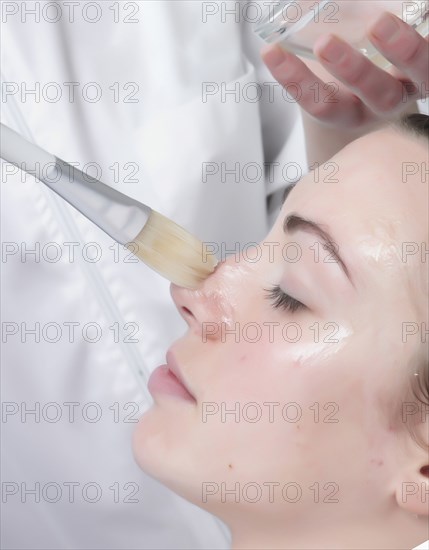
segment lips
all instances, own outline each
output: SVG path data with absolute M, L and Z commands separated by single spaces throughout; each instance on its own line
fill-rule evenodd
M 148 384 L 148 391 L 154 396 L 161 394 L 175 397 L 195 404 L 196 400 L 189 390 L 186 384 L 178 364 L 176 361 L 173 353 L 169 351 L 166 358 L 167 360 L 167 365 L 162 365 L 154 370 L 149 379 Z
M 195 400 L 194 396 L 193 396 L 188 387 L 183 377 L 182 373 L 173 353 L 170 349 L 166 356 L 167 365 L 170 371 L 176 378 L 179 382 L 186 390 L 193 399 Z

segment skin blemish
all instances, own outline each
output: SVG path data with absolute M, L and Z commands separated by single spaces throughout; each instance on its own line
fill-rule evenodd
M 427 466 L 423 466 L 420 470 L 420 473 L 424 476 L 429 477 L 429 465 L 425 465 Z
M 229 464 L 228 467 L 230 469 L 234 468 L 233 467 L 232 464 Z

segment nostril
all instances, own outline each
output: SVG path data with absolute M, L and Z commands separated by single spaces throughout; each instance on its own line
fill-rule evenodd
M 185 315 L 193 317 L 193 313 L 187 308 L 188 307 L 182 306 L 182 311 L 184 314 Z

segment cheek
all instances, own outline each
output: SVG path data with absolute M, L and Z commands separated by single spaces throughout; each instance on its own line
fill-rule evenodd
M 247 470 L 253 467 L 247 450 L 252 446 L 252 456 L 266 472 L 268 467 L 277 472 L 291 469 L 299 472 L 301 465 L 314 472 L 337 470 L 338 458 L 348 461 L 351 454 L 363 460 L 355 462 L 357 470 L 362 468 L 370 453 L 370 441 L 379 435 L 382 426 L 374 421 L 375 394 L 374 379 L 366 368 L 361 348 L 351 345 L 352 336 L 338 333 L 338 342 L 312 341 L 305 331 L 296 343 L 286 341 L 282 336 L 273 342 L 267 334 L 263 334 L 257 343 L 251 343 L 243 339 L 233 345 L 223 345 L 224 362 L 219 361 L 218 378 L 213 378 L 205 394 L 205 403 L 211 405 L 200 434 L 203 438 L 208 437 L 214 442 L 213 452 L 219 444 L 224 452 L 232 454 Z M 258 444 L 254 451 L 255 440 Z M 289 338 L 294 339 L 290 331 Z
M 300 409 L 308 409 L 316 402 L 329 402 L 341 392 L 342 385 L 347 384 L 347 375 L 343 367 L 347 353 L 346 348 L 350 331 L 336 323 L 323 324 L 323 328 L 315 332 L 314 325 L 320 325 L 311 320 L 296 322 L 254 322 L 238 323 L 235 334 L 226 335 L 224 343 L 217 343 L 216 348 L 210 356 L 211 369 L 205 372 L 203 389 L 201 401 L 212 401 L 218 404 L 226 403 L 230 406 L 237 402 L 244 403 L 254 402 L 263 410 L 265 402 L 276 402 L 282 406 L 295 402 Z
M 235 340 L 229 343 L 219 344 L 218 351 L 221 355 L 218 362 L 217 376 L 212 378 L 211 383 L 207 390 L 207 394 L 226 401 L 255 401 L 260 403 L 264 400 L 279 398 L 283 395 L 286 381 L 286 368 L 288 361 L 288 355 L 284 348 L 283 342 L 273 341 L 267 327 L 260 323 L 249 322 L 240 324 L 236 337 L 230 337 Z
M 283 477 L 287 463 L 294 468 L 299 465 L 300 457 L 293 467 L 294 455 L 305 449 L 304 434 L 313 428 L 312 411 L 308 408 L 314 401 L 314 396 L 308 397 L 308 392 L 302 372 L 294 366 L 284 342 L 271 342 L 268 334 L 263 333 L 257 342 L 251 343 L 244 338 L 237 343 L 222 346 L 224 361 L 219 361 L 218 377 L 212 377 L 201 403 L 201 415 L 199 425 L 194 426 L 196 438 L 207 443 L 202 449 L 202 459 L 207 469 L 207 455 L 213 467 L 211 476 L 231 474 L 229 470 L 234 469 L 234 474 L 244 480 L 249 479 L 265 481 L 272 475 Z M 206 445 L 210 446 L 209 454 Z

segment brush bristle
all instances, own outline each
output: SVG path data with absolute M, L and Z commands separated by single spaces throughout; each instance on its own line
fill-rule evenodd
M 197 288 L 214 270 L 218 261 L 214 255 L 206 253 L 203 247 L 203 243 L 183 228 L 157 212 L 152 210 L 149 219 L 142 230 L 133 241 L 137 246 L 137 250 L 129 245 L 131 251 L 150 267 L 172 282 L 180 286 L 188 288 Z

